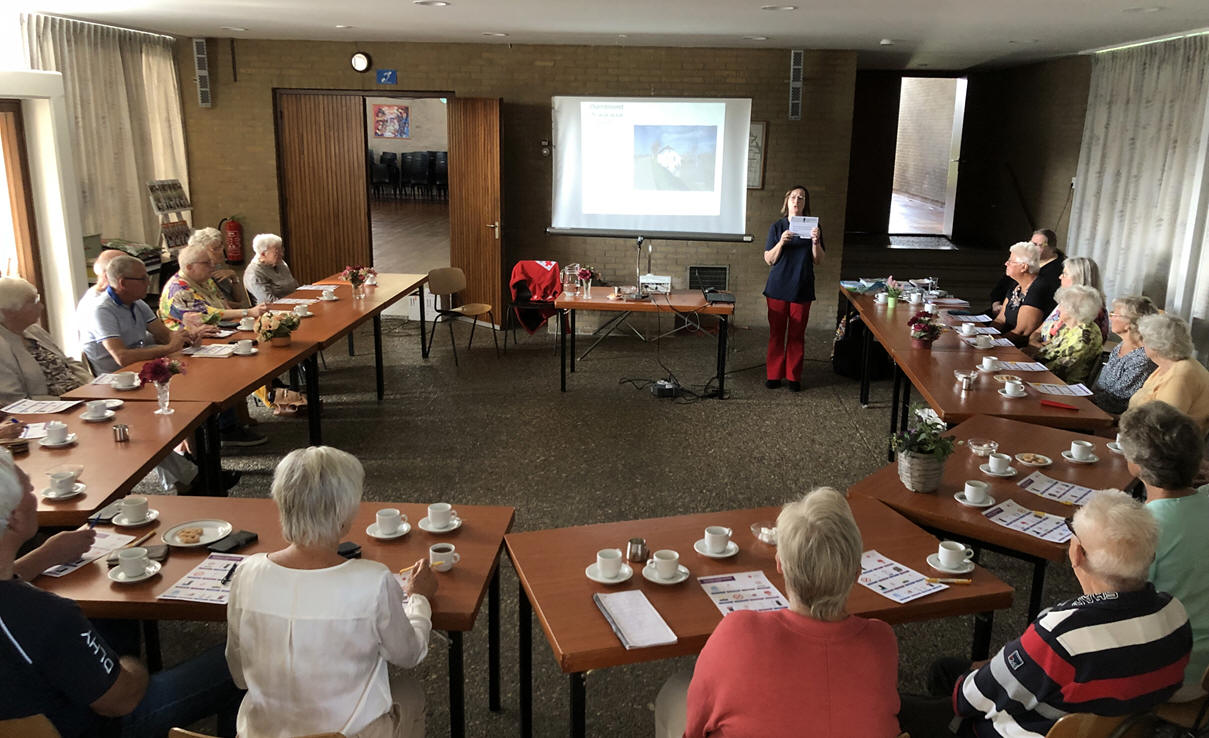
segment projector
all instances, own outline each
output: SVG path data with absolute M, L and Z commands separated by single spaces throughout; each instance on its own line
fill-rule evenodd
M 671 289 L 671 276 L 656 275 L 648 273 L 640 277 L 639 283 L 640 289 L 646 292 L 664 294 L 670 293 Z

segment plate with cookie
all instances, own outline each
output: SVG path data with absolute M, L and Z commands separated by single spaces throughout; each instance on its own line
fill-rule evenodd
M 186 548 L 206 546 L 225 537 L 231 533 L 233 529 L 232 524 L 224 520 L 212 519 L 190 521 L 174 526 L 163 533 L 162 538 L 163 542 L 171 546 Z
M 1026 466 L 1037 467 L 1044 467 L 1049 466 L 1052 462 L 1051 458 L 1042 454 L 1027 452 L 1015 454 L 1015 459 Z

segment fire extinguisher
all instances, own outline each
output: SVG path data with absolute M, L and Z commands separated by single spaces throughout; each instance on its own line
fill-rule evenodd
M 223 234 L 224 240 L 225 257 L 227 262 L 233 264 L 241 264 L 243 260 L 242 226 L 233 216 L 220 221 L 219 227 Z

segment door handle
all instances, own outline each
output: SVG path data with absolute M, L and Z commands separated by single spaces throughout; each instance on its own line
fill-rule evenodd
M 500 240 L 500 225 L 499 221 L 495 221 L 497 222 L 485 224 L 485 227 L 488 228 L 493 229 L 494 235 L 495 240 Z

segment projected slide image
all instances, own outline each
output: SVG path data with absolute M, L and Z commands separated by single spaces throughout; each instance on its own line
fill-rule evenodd
M 717 157 L 717 127 L 705 125 L 634 125 L 634 137 L 634 188 L 645 191 L 712 191 L 715 186 L 715 168 Z

